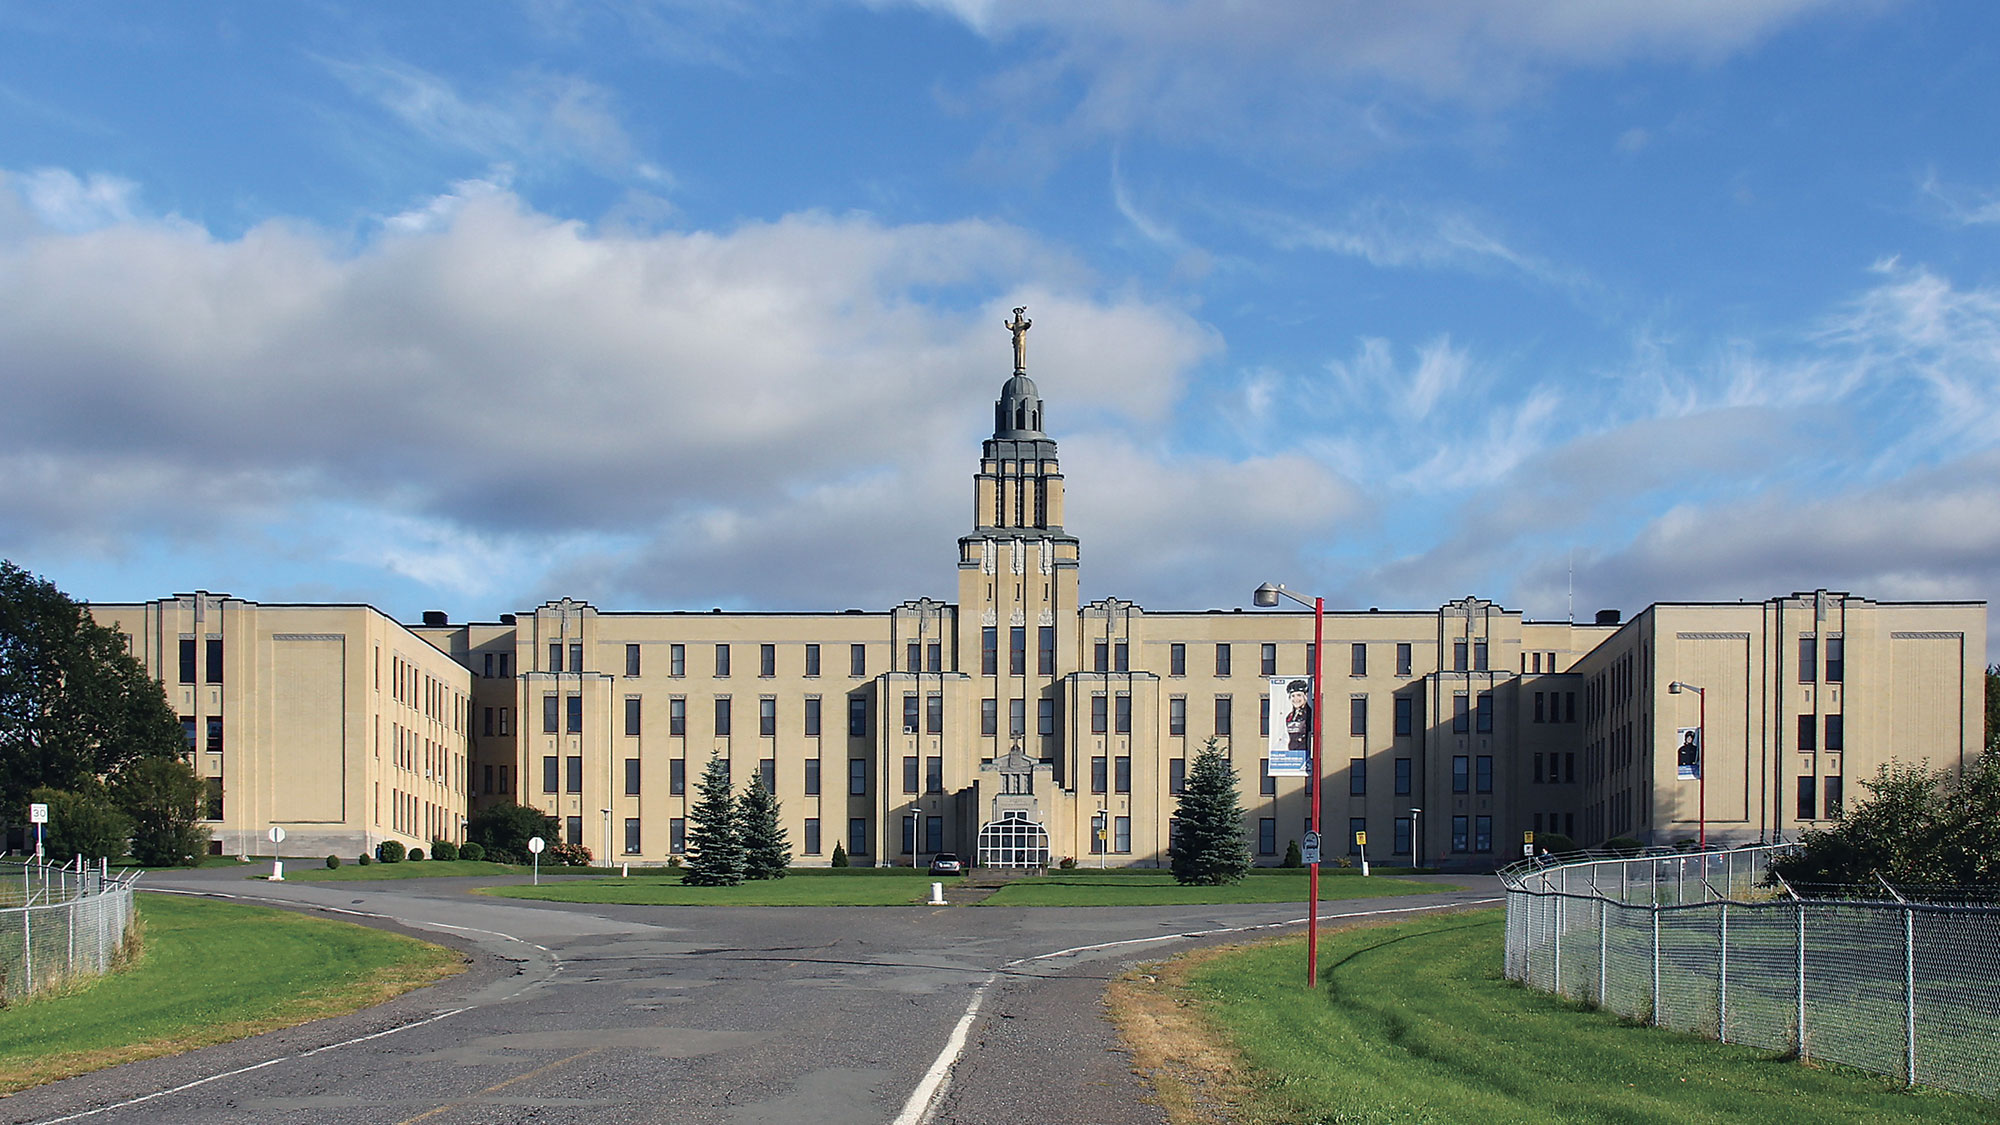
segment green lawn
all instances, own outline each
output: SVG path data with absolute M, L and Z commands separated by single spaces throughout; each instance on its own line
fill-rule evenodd
M 285 881 L 317 882 L 322 881 L 362 881 L 463 876 L 485 876 L 527 874 L 529 867 L 490 862 L 461 860 L 376 863 L 364 866 L 347 862 L 337 869 L 326 868 L 323 861 L 300 860 L 293 866 L 294 861 L 286 860 Z M 267 860 L 258 871 L 251 871 L 252 877 L 269 877 L 269 864 Z
M 1389 1125 L 1471 1122 L 1493 1125 L 1746 1123 L 1761 1125 L 1851 1122 L 1994 1122 L 2000 1113 L 1992 1102 L 1929 1091 L 1905 1092 L 1898 1083 L 1842 1068 L 1804 1066 L 1761 1052 L 1639 1026 L 1507 983 L 1501 976 L 1503 913 L 1486 911 L 1322 933 L 1320 990 L 1302 988 L 1303 942 L 1288 938 L 1206 960 L 1189 968 L 1182 991 L 1243 1054 L 1258 1103 L 1248 1120 Z
M 1078 869 L 1019 879 L 1003 887 L 980 905 L 995 906 L 1126 906 L 1298 902 L 1303 908 L 1308 896 L 1308 876 L 1303 870 L 1260 870 L 1238 883 L 1220 886 L 1181 886 L 1166 872 L 1092 872 Z M 1322 873 L 1319 890 L 1321 901 L 1436 893 L 1463 889 L 1456 886 L 1420 882 L 1381 876 Z
M 932 880 L 921 868 L 796 869 L 785 879 L 750 882 L 736 887 L 703 887 L 683 885 L 681 869 L 648 869 L 629 878 L 571 879 L 537 885 L 484 888 L 480 893 L 517 898 L 576 903 L 636 905 L 821 906 L 875 906 L 908 905 L 927 901 L 931 881 L 945 882 L 947 901 L 960 883 L 956 878 Z
M 144 929 L 137 961 L 120 970 L 63 993 L 0 1009 L 0 1094 L 121 1062 L 164 1055 L 360 1009 L 462 970 L 463 958 L 454 951 L 403 936 L 277 910 L 175 896 L 140 893 L 137 905 Z

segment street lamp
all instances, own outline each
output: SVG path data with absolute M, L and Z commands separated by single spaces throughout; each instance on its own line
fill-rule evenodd
M 1421 844 L 1420 821 L 1422 811 L 1421 807 L 1412 807 L 1410 811 L 1412 815 L 1412 836 L 1411 847 L 1413 868 L 1421 868 L 1422 852 Z
M 1314 839 L 1320 839 L 1321 799 L 1323 776 L 1321 769 L 1321 745 L 1322 715 L 1321 685 L 1324 660 L 1323 626 L 1324 622 L 1324 599 L 1316 596 L 1309 602 L 1281 585 L 1265 582 L 1253 592 L 1253 605 L 1262 608 L 1277 607 L 1281 596 L 1313 609 L 1315 625 L 1312 678 L 1312 717 L 1310 777 L 1310 832 Z M 1307 981 L 1309 989 L 1317 986 L 1317 912 L 1319 881 L 1319 864 L 1316 857 L 1309 865 L 1309 899 Z
M 1698 723 L 1696 769 L 1699 789 L 1699 825 L 1698 848 L 1705 851 L 1706 845 L 1705 820 L 1705 763 L 1706 745 L 1705 722 L 1705 689 L 1699 686 L 1674 680 L 1668 686 L 1669 694 L 1679 694 L 1684 691 L 1692 691 L 1698 695 Z
M 613 810 L 609 808 L 600 809 L 603 819 L 603 838 L 604 846 L 603 857 L 600 862 L 606 867 L 609 863 L 609 857 L 612 853 L 612 828 L 611 815 Z

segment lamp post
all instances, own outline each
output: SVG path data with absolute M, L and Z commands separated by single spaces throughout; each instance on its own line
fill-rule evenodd
M 1692 691 L 1698 695 L 1698 724 L 1696 768 L 1698 783 L 1698 813 L 1699 819 L 1698 848 L 1705 851 L 1706 845 L 1705 818 L 1705 767 L 1706 745 L 1705 722 L 1705 688 L 1679 681 L 1673 681 L 1668 686 L 1669 694 L 1679 694 L 1684 691 Z
M 612 853 L 612 828 L 611 815 L 613 810 L 609 808 L 604 808 L 600 810 L 603 820 L 603 838 L 604 846 L 603 857 L 600 862 L 606 867 L 609 863 L 609 857 Z
M 1410 811 L 1412 815 L 1412 829 L 1411 852 L 1413 868 L 1421 868 L 1422 849 L 1421 845 L 1420 820 L 1422 811 L 1421 807 L 1412 807 Z
M 1265 582 L 1253 592 L 1253 604 L 1264 609 L 1278 606 L 1280 595 L 1313 609 L 1315 628 L 1312 679 L 1312 717 L 1310 777 L 1310 831 L 1316 840 L 1320 838 L 1322 774 L 1321 767 L 1321 745 L 1322 715 L 1321 685 L 1324 660 L 1323 626 L 1324 622 L 1324 599 L 1316 596 L 1309 602 L 1279 584 Z M 1309 895 L 1307 985 L 1310 989 L 1316 987 L 1317 971 L 1317 912 L 1319 881 L 1319 865 L 1316 859 L 1309 867 Z

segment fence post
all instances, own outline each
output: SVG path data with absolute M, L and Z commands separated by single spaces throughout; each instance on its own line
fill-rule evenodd
M 23 929 L 23 969 L 21 987 L 24 994 L 33 991 L 32 936 L 32 906 L 24 906 L 21 913 Z
M 1601 1009 L 1609 1009 L 1607 992 L 1608 910 L 1609 903 L 1601 897 L 1598 901 L 1599 911 L 1599 967 L 1597 997 L 1597 1006 Z
M 1906 1082 L 1912 1086 L 1916 1085 L 1916 1005 L 1914 963 L 1914 908 L 1906 902 L 1903 906 L 1904 919 L 1906 1008 Z
M 1557 896 L 1555 903 L 1555 921 L 1553 935 L 1553 990 L 1556 995 L 1566 995 L 1563 988 L 1562 967 L 1562 943 L 1567 897 L 1567 879 L 1565 878 L 1563 892 Z
M 1652 949 L 1652 993 L 1653 1021 L 1655 1026 L 1665 1026 L 1663 1016 L 1663 1002 L 1661 994 L 1661 978 L 1660 917 L 1656 891 L 1651 909 Z
M 1728 969 L 1728 902 L 1725 898 L 1719 905 L 1719 960 L 1717 1040 L 1727 1043 L 1727 991 Z
M 1797 913 L 1796 958 L 1797 1037 L 1796 1052 L 1801 1061 L 1808 1057 L 1806 1019 L 1806 904 L 1802 899 L 1795 903 Z

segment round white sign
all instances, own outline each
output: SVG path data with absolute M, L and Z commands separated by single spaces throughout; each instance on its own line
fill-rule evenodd
M 540 854 L 545 849 L 545 843 L 541 837 L 538 836 L 530 838 L 527 844 L 528 849 L 531 853 Z
M 268 838 L 274 843 L 281 843 L 286 837 L 286 832 L 283 827 L 273 825 L 268 832 Z

